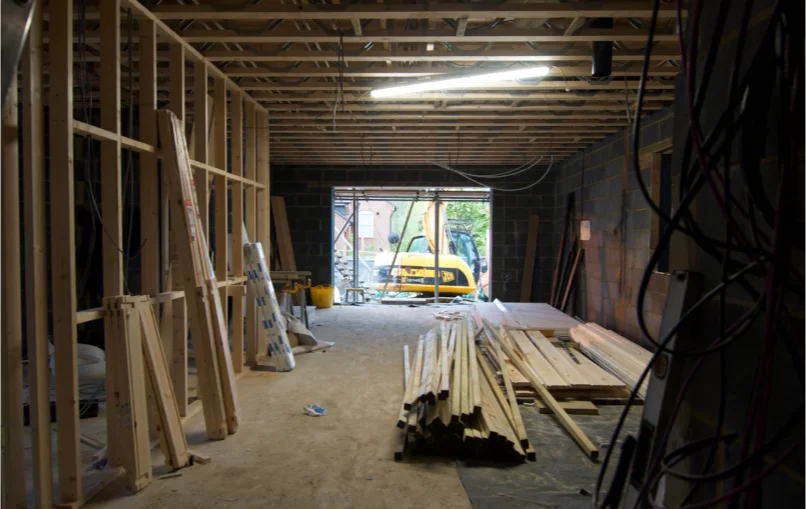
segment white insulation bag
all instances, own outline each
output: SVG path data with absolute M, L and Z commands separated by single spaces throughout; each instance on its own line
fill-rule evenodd
M 295 368 L 295 360 L 289 342 L 274 289 L 265 260 L 264 252 L 260 243 L 244 243 L 244 249 L 245 261 L 250 285 L 256 298 L 261 328 L 267 339 L 269 352 L 278 371 L 289 371 Z

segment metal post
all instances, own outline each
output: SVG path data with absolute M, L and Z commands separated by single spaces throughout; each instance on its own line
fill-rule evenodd
M 358 210 L 358 202 L 354 193 L 353 198 L 353 288 L 359 288 L 358 283 L 358 235 L 359 231 Z
M 441 233 L 440 228 L 440 203 L 439 194 L 435 192 L 435 230 L 434 249 L 435 253 L 434 278 L 434 301 L 437 305 L 439 302 L 439 287 L 440 277 L 439 264 L 440 242 Z
M 392 277 L 392 271 L 396 262 L 399 252 L 400 251 L 407 228 L 414 206 L 417 202 L 416 196 L 415 199 L 411 204 L 405 220 L 395 253 L 392 260 L 386 282 L 385 282 L 380 299 L 381 303 L 386 293 L 389 281 Z

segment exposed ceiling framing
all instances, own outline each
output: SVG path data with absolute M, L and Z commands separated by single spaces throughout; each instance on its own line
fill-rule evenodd
M 459 164 L 519 164 L 541 155 L 555 162 L 627 126 L 635 105 L 652 3 L 646 0 L 587 2 L 539 0 L 483 2 L 448 0 L 439 3 L 359 0 L 344 4 L 337 0 L 161 0 L 148 8 L 271 112 L 271 159 L 274 164 L 424 164 L 431 160 Z M 674 4 L 661 4 L 647 83 L 645 110 L 646 115 L 672 104 L 674 78 L 680 66 L 676 32 L 677 14 Z M 368 95 L 372 88 L 535 65 L 549 65 L 552 71 L 544 78 L 513 83 L 497 83 L 481 89 L 438 91 L 379 101 Z M 76 31 L 76 39 L 86 42 L 85 62 L 91 67 L 98 64 L 97 0 L 89 2 L 83 32 Z M 613 43 L 613 73 L 603 81 L 591 78 L 591 45 L 595 40 Z M 612 30 L 588 28 L 590 18 L 614 18 Z M 169 75 L 167 45 L 159 45 L 160 76 Z M 125 13 L 121 62 L 127 66 Z M 138 44 L 136 28 L 131 42 Z

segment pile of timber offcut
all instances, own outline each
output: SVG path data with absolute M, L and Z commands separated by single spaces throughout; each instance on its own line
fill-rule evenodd
M 499 386 L 475 340 L 476 332 L 471 323 L 465 316 L 455 320 L 446 320 L 419 339 L 412 363 L 409 358 L 407 346 L 404 350 L 405 389 L 397 424 L 401 431 L 395 455 L 395 460 L 402 460 L 405 451 L 412 453 L 437 454 L 519 461 L 534 458 L 534 452 L 529 444 L 514 392 L 507 373 L 503 373 L 504 389 Z
M 614 332 L 604 328 L 594 323 L 587 323 L 569 329 L 569 333 L 582 351 L 606 370 L 614 375 L 631 389 L 635 387 L 642 373 L 652 358 L 652 353 Z M 647 390 L 648 382 L 648 376 L 637 390 L 639 397 L 644 398 Z

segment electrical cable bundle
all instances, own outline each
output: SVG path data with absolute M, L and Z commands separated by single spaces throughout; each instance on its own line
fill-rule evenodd
M 712 26 L 703 21 L 704 0 L 694 0 L 689 6 L 689 31 L 684 35 L 681 4 L 678 0 L 678 30 L 685 90 L 685 106 L 689 123 L 685 138 L 674 140 L 680 156 L 679 204 L 670 215 L 654 202 L 640 172 L 639 157 L 642 106 L 660 0 L 655 0 L 632 130 L 632 167 L 646 202 L 665 226 L 640 282 L 636 306 L 639 325 L 646 339 L 657 349 L 635 387 L 639 387 L 662 353 L 689 362 L 664 436 L 655 437 L 657 454 L 648 458 L 646 479 L 634 506 L 664 507 L 653 497 L 663 475 L 692 483 L 680 507 L 695 509 L 727 503 L 730 508 L 762 507 L 761 483 L 794 453 L 802 454 L 804 442 L 804 342 L 802 326 L 791 313 L 794 307 L 804 309 L 804 277 L 801 271 L 804 250 L 802 194 L 803 182 L 803 45 L 804 3 L 779 0 L 763 11 L 754 12 L 754 0 L 744 0 L 738 31 L 728 31 L 725 26 L 732 2 L 720 0 Z M 655 338 L 649 331 L 642 313 L 650 278 L 663 254 L 670 249 L 673 234 L 691 238 L 705 257 L 720 265 L 719 278 L 662 338 Z M 714 435 L 667 451 L 671 431 L 692 382 L 710 356 L 716 356 L 719 384 L 715 387 L 699 386 L 701 392 L 718 389 L 719 402 Z M 744 346 L 756 341 L 758 349 L 751 395 L 739 401 L 748 402 L 743 429 L 728 433 L 724 418 L 729 412 L 727 397 L 727 348 Z M 678 331 L 707 306 L 718 307 L 713 316 L 719 330 L 715 337 L 706 337 L 695 350 L 668 347 Z M 790 368 L 799 380 L 793 412 L 772 427 L 769 417 L 773 378 Z M 691 208 L 696 198 L 718 205 L 719 217 L 700 224 Z M 614 446 L 606 451 L 594 494 L 594 508 L 610 507 L 610 497 L 599 498 Z M 732 445 L 739 460 L 714 472 L 718 450 Z M 725 482 L 725 493 L 692 503 L 702 486 Z M 728 311 L 728 292 L 742 294 L 742 300 L 752 302 L 741 315 Z M 615 445 L 637 392 L 633 389 L 610 442 Z M 681 471 L 678 464 L 695 458 L 704 459 L 700 473 Z M 746 52 L 752 26 L 762 36 L 753 52 Z M 699 45 L 700 29 L 713 30 L 707 44 Z M 714 72 L 718 61 L 732 65 L 727 75 Z M 707 104 L 712 125 L 707 131 L 701 120 Z M 720 88 L 711 81 L 726 81 L 727 94 Z M 714 238 L 714 223 L 725 229 Z M 762 24 L 755 18 L 770 15 Z

